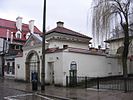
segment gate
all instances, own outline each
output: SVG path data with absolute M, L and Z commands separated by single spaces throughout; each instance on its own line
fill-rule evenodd
M 77 65 L 75 61 L 72 61 L 70 65 L 70 69 L 69 71 L 70 79 L 69 77 L 70 81 L 69 79 L 70 84 L 68 84 L 72 87 L 76 86 L 77 82 Z

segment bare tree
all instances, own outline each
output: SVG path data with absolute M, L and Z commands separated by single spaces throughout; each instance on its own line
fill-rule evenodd
M 121 26 L 121 30 L 123 31 L 124 37 L 123 36 L 124 40 L 123 43 L 124 47 L 122 55 L 123 72 L 123 75 L 125 79 L 128 77 L 127 68 L 127 61 L 129 49 L 130 39 L 129 30 L 130 32 L 130 24 L 132 24 L 130 19 L 133 12 L 133 1 L 131 0 L 93 0 L 93 2 L 95 5 L 93 11 L 93 35 L 98 41 L 99 43 L 99 39 L 103 39 L 102 40 L 110 36 L 110 32 L 111 30 L 116 28 L 117 25 Z M 127 89 L 125 86 L 125 92 Z M 115 21 L 113 24 L 114 19 Z M 126 81 L 125 84 L 126 85 Z

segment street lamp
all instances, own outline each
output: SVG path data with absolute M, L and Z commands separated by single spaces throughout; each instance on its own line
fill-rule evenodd
M 43 29 L 42 42 L 42 65 L 41 68 L 42 66 L 41 75 L 41 90 L 45 90 L 45 40 L 46 26 L 46 0 L 44 0 L 44 4 L 43 15 Z

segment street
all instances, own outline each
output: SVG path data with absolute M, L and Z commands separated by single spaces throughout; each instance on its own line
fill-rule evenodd
M 41 96 L 43 95 L 37 95 L 39 94 L 24 91 L 19 90 L 14 88 L 14 87 L 18 87 L 16 86 L 20 84 L 13 85 L 11 82 L 7 81 L 9 82 L 6 82 L 2 79 L 0 79 L 0 100 L 54 100 L 47 97 Z
M 5 99 L 3 98 L 9 96 L 23 94 L 27 92 L 24 92 L 17 90 L 9 88 L 6 87 L 1 85 L 0 88 L 0 100 L 1 100 Z
M 40 86 L 39 84 L 38 87 L 38 91 L 32 91 L 32 87 L 31 83 L 24 82 L 8 79 L 0 79 L 0 100 L 133 100 L 133 92 L 124 93 L 123 91 L 107 90 L 100 90 L 80 88 L 68 88 L 64 87 L 50 86 L 45 86 L 45 91 L 41 91 Z
M 6 100 L 54 100 L 47 97 L 42 96 L 37 94 L 32 93 L 28 93 L 27 94 L 23 94 L 12 96 L 8 96 L 3 98 Z

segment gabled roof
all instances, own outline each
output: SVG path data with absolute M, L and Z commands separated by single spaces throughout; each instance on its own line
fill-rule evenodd
M 38 34 L 33 33 L 32 35 L 42 42 L 42 37 Z
M 38 44 L 38 43 L 41 44 L 42 43 L 42 38 L 38 34 L 32 33 L 24 45 L 25 48 L 26 46 L 32 46 L 30 45 L 31 42 L 34 41 L 34 44 L 33 45 L 36 45 L 36 43 Z M 37 42 L 35 43 L 35 42 Z
M 89 39 L 93 39 L 92 38 L 82 34 L 78 32 L 76 32 L 72 30 L 68 29 L 64 27 L 58 27 L 57 25 L 57 27 L 47 32 L 46 35 L 56 32 L 57 33 L 69 35 L 74 36 L 85 38 Z
M 12 38 L 16 39 L 18 38 L 15 38 L 15 33 L 17 32 L 16 23 L 15 21 L 8 20 L 0 18 L 0 37 L 2 38 L 6 38 L 7 33 L 7 29 L 11 31 L 9 32 L 13 32 L 14 34 L 13 33 L 14 37 Z M 29 29 L 29 28 L 28 24 L 24 24 L 23 22 L 22 27 L 22 38 L 18 40 L 26 40 L 26 38 L 25 37 L 28 32 L 30 32 Z M 35 25 L 34 28 L 34 32 L 41 35 L 42 33 Z M 10 36 L 9 37 L 10 39 Z
M 36 45 L 38 45 L 42 43 L 42 37 L 38 34 L 32 33 L 24 45 L 24 47 L 29 46 L 31 46 L 30 44 L 33 40 L 34 41 L 34 45 L 33 46 Z M 45 43 L 48 43 L 46 40 Z

